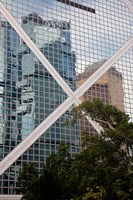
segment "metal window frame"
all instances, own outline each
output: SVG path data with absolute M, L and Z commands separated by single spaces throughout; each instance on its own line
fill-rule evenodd
M 69 96 L 73 96 L 75 104 L 78 105 L 81 103 L 80 100 L 74 97 L 73 95 L 73 91 L 71 89 L 59 74 L 47 59 L 43 53 L 41 52 L 30 38 L 25 32 L 22 28 L 16 21 L 8 11 L 2 3 L 0 3 L 0 11 L 2 14 L 4 16 L 14 29 L 19 35 L 23 41 L 24 41 L 34 54 L 53 77 L 66 93 Z M 99 125 L 92 120 L 93 119 L 88 118 L 88 120 L 91 124 L 96 130 L 99 134 L 101 131 L 101 129 Z
M 124 2 L 130 11 L 133 13 L 133 5 L 128 1 L 130 0 L 124 0 Z
M 66 91 L 66 87 L 68 89 L 67 94 L 69 94 L 69 97 L 55 110 L 44 120 L 41 124 L 14 149 L 0 162 L 0 175 L 4 173 L 24 152 L 45 132 L 68 108 L 73 104 L 76 103 L 77 106 L 80 102 L 78 98 L 84 94 L 104 73 L 117 61 L 119 60 L 124 53 L 133 46 L 133 37 L 130 39 L 108 60 L 89 78 L 74 92 L 73 93 L 67 84 L 64 88 L 65 83 L 64 85 L 64 81 L 62 78 L 61 82 L 58 81 L 59 85 L 62 87 L 61 83 L 62 84 L 65 91 Z M 0 2 L 0 11 L 2 14 L 8 21 L 17 32 L 21 36 L 20 32 L 23 31 L 4 6 Z M 43 54 L 41 56 L 38 47 L 35 55 L 39 58 L 40 61 L 44 61 L 44 64 L 48 63 L 47 64 L 51 67 L 50 74 L 53 70 L 54 71 L 52 66 L 50 66 L 48 61 L 45 58 Z M 30 41 L 28 36 L 24 34 L 24 38 L 23 36 L 22 38 L 27 44 L 32 51 L 32 47 L 34 53 L 34 45 L 32 41 Z M 51 73 L 55 79 L 55 80 L 59 78 L 60 80 L 60 75 L 55 71 L 55 73 Z M 95 121 L 94 124 L 95 126 Z
M 133 36 L 129 41 L 124 44 L 111 58 L 107 61 L 89 78 L 88 78 L 86 82 L 82 85 L 74 92 L 72 92 L 68 85 L 64 86 L 64 88 L 63 88 L 64 82 L 63 78 L 61 81 L 60 75 L 50 66 L 50 70 L 49 70 L 51 74 L 59 84 L 64 90 L 68 95 L 69 96 L 54 112 L 50 114 L 48 118 L 44 121 L 24 140 L 11 152 L 0 162 L 0 174 L 3 174 L 18 158 L 20 156 L 41 136 L 44 132 L 46 130 L 71 106 L 74 102 L 77 106 L 80 102 L 78 98 L 83 94 L 101 77 L 115 62 L 119 60 L 121 56 L 125 54 L 133 45 Z M 3 200 L 13 199 L 20 200 L 21 196 L 22 195 L 0 195 L 0 199 Z M 3 13 L 3 6 L 1 2 L 0 5 L 0 11 L 10 24 L 10 18 L 7 14 L 9 14 L 7 10 L 5 15 Z M 132 13 L 133 11 L 133 7 L 128 0 L 124 0 L 124 1 L 130 10 Z M 41 55 L 40 61 L 45 60 L 45 65 L 47 66 L 51 65 L 44 56 L 45 55 Z M 27 38 L 28 40 L 28 45 L 30 49 L 32 45 L 29 42 L 29 38 Z M 13 25 L 14 30 L 16 25 Z M 29 141 L 31 143 L 28 145 Z M 33 50 L 35 50 L 34 48 L 33 46 Z M 17 33 L 19 34 L 18 30 Z M 38 57 L 36 54 L 35 55 Z M 44 127 L 47 126 L 46 128 Z

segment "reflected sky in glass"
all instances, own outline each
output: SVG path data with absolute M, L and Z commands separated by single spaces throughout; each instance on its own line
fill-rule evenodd
M 55 0 L 23 0 L 23 2 L 19 0 L 1 0 L 6 3 L 9 10 L 11 9 L 13 15 L 21 24 L 21 16 L 23 16 L 33 12 L 37 13 L 45 20 L 63 20 L 70 21 L 71 25 L 71 32 L 72 48 L 76 53 L 77 61 L 77 65 L 85 65 L 90 64 L 99 60 L 108 58 L 118 50 L 131 36 L 133 32 L 133 26 L 131 26 L 132 21 L 131 14 L 128 9 L 125 5 L 123 1 L 107 1 L 105 0 L 105 4 L 103 3 L 104 1 L 86 0 L 72 0 L 75 2 L 95 9 L 96 13 L 95 14 L 76 8 L 71 7 L 73 6 L 66 5 Z M 17 11 L 18 12 L 17 17 L 16 15 Z M 27 3 L 28 5 L 28 11 L 27 8 Z

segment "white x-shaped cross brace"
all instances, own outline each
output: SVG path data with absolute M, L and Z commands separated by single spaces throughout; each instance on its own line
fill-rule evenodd
M 62 116 L 68 108 L 74 104 L 79 105 L 80 103 L 79 97 L 83 95 L 104 73 L 123 56 L 133 45 L 133 37 L 130 38 L 113 56 L 108 60 L 90 77 L 74 92 L 70 89 L 70 88 L 54 68 L 32 41 L 29 37 L 23 30 L 21 27 L 15 20 L 1 2 L 0 5 L 0 11 L 2 14 L 16 31 L 18 34 L 31 50 L 40 61 L 50 73 L 66 93 L 69 97 L 56 109 L 29 135 L 17 146 L 0 162 L 0 175 L 4 173 L 25 151 L 47 130 L 58 118 Z M 99 134 L 102 129 L 102 127 L 101 127 L 95 122 L 88 118 L 89 122 L 90 122 Z M 133 12 L 133 7 L 128 0 L 124 0 L 129 9 Z

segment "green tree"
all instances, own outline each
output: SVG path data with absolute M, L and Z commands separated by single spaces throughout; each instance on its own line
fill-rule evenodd
M 87 192 L 83 197 L 83 200 L 101 200 L 105 199 L 106 195 L 106 192 L 104 188 L 102 187 L 98 187 L 98 185 L 95 189 L 95 191 L 91 189 L 93 188 L 87 188 L 88 191 Z
M 34 200 L 38 199 L 40 200 L 39 196 L 40 196 L 39 190 L 40 192 L 39 184 L 40 180 L 39 179 L 38 171 L 35 168 L 33 164 L 26 164 L 26 162 L 23 166 L 22 172 L 21 170 L 19 174 L 19 178 L 18 180 L 20 183 L 20 189 L 17 190 L 17 193 L 22 193 L 23 195 L 22 199 L 30 200 Z
M 19 177 L 21 185 L 20 189 L 25 200 L 45 200 L 49 199 L 68 200 L 72 199 L 75 200 L 124 200 L 133 200 L 133 127 L 133 123 L 129 119 L 128 115 L 122 112 L 113 106 L 104 104 L 98 100 L 88 101 L 84 102 L 73 110 L 74 116 L 72 123 L 77 119 L 77 115 L 79 116 L 85 115 L 89 116 L 103 127 L 103 131 L 101 134 L 91 135 L 85 132 L 83 138 L 83 148 L 80 153 L 71 158 L 68 149 L 65 145 L 61 145 L 57 154 L 54 153 L 49 157 L 42 173 L 39 175 L 33 166 L 28 166 L 28 168 L 23 167 Z
M 83 195 L 87 193 L 87 189 L 90 188 L 89 193 L 90 195 L 90 191 L 94 192 L 94 196 L 96 195 L 95 190 L 102 187 L 106 194 L 101 198 L 104 200 L 120 200 L 118 199 L 126 200 L 133 199 L 133 156 L 132 158 L 133 150 L 133 123 L 129 121 L 129 116 L 122 112 L 113 106 L 104 104 L 98 100 L 88 101 L 84 102 L 73 110 L 80 116 L 84 114 L 91 117 L 92 119 L 96 121 L 102 126 L 104 131 L 99 135 L 92 135 L 94 136 L 85 135 L 85 139 L 83 144 L 86 148 L 82 152 L 76 156 L 75 160 L 72 166 L 74 177 L 79 183 L 77 194 L 74 198 L 82 199 Z M 87 199 L 95 199 L 91 197 Z
M 47 160 L 46 164 L 40 174 L 38 172 L 35 168 L 33 164 L 24 164 L 22 169 L 19 174 L 19 178 L 20 188 L 17 192 L 22 193 L 23 195 L 22 199 L 27 200 L 48 200 L 52 199 L 57 200 L 69 199 L 70 196 L 69 185 L 67 185 L 70 176 L 69 171 L 72 160 L 68 151 L 68 146 L 63 145 L 62 143 L 59 147 L 58 153 L 57 154 L 53 153 L 51 155 Z

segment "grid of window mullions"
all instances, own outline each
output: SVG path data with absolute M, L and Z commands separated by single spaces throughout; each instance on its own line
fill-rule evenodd
M 7 27 L 5 29 L 5 42 L 3 47 L 0 51 L 4 53 L 4 69 L 5 77 L 10 81 L 4 81 L 4 87 L 0 88 L 1 93 L 4 91 L 5 102 L 1 96 L 1 101 L 0 110 L 4 113 L 0 114 L 3 123 L 3 116 L 6 115 L 4 129 L 3 129 L 0 122 L 0 131 L 6 130 L 9 132 L 1 139 L 5 142 L 1 154 L 3 158 L 21 141 L 34 130 L 47 116 L 52 116 L 52 112 L 62 104 L 67 99 L 66 90 L 67 94 L 74 97 L 69 106 L 75 103 L 79 103 L 78 97 L 82 101 L 88 99 L 98 98 L 106 103 L 110 103 L 125 111 L 132 117 L 132 96 L 130 95 L 132 88 L 132 75 L 131 71 L 132 57 L 132 39 L 128 41 L 132 34 L 132 29 L 130 25 L 130 20 L 133 14 L 128 12 L 128 7 L 132 12 L 132 8 L 128 0 L 115 2 L 111 0 L 104 2 L 99 1 L 83 2 L 79 2 L 84 6 L 93 7 L 97 11 L 94 13 L 89 13 L 77 8 L 69 7 L 58 2 L 51 3 L 46 1 L 36 4 L 34 0 L 29 1 L 25 0 L 18 4 L 18 1 L 12 1 L 2 0 L 3 3 L 15 18 L 16 21 L 21 24 L 24 30 L 32 40 L 40 51 L 43 52 L 47 59 L 57 71 L 67 84 L 62 91 L 62 85 L 60 81 L 56 82 L 50 75 L 48 71 L 43 67 L 39 61 L 31 52 L 22 38 L 21 42 L 17 34 Z M 81 127 L 79 121 L 75 127 L 62 127 L 64 121 L 71 116 L 71 111 L 64 111 L 64 115 L 60 116 L 59 121 L 55 122 L 21 157 L 21 163 L 25 162 L 35 162 L 37 169 L 41 168 L 44 159 L 53 151 L 57 151 L 60 142 L 65 141 L 70 147 L 71 152 L 78 151 L 79 137 L 85 127 L 90 135 L 96 132 L 85 119 L 84 119 Z M 12 184 L 16 187 L 17 180 L 7 182 L 7 175 L 10 177 L 14 174 L 18 174 L 18 169 L 20 166 L 19 160 L 14 164 L 3 175 L 4 184 L 2 193 L 13 193 L 13 188 Z M 70 30 L 65 30 L 59 31 L 61 27 L 57 30 L 57 25 L 67 24 L 70 19 Z M 37 18 L 35 11 L 41 15 Z M 2 63 L 2 57 L 0 53 L 0 63 Z M 0 81 L 2 78 L 1 71 L 0 71 Z M 1 105 L 4 105 L 3 112 Z M 23 17 L 23 23 L 20 17 Z M 97 77 L 93 79 L 94 74 Z M 27 22 L 23 25 L 24 20 Z M 12 42 L 13 46 L 9 47 Z M 13 52 L 10 48 L 14 48 Z M 27 69 L 31 66 L 31 70 Z M 45 142 L 45 146 L 41 145 Z M 47 28 L 43 25 L 48 25 Z M 71 35 L 71 40 L 68 39 Z M 58 40 L 56 37 L 58 33 Z

